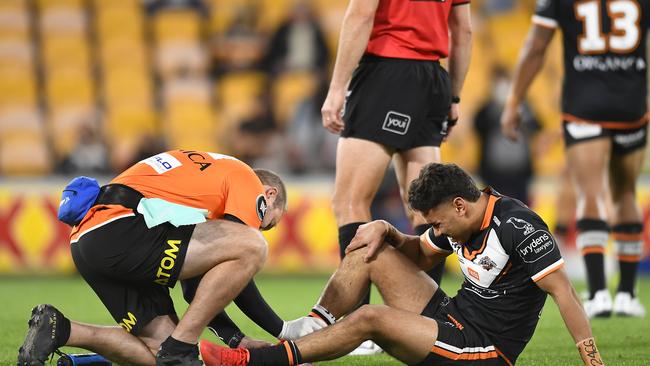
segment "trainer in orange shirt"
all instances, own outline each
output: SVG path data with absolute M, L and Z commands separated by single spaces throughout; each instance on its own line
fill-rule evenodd
M 280 177 L 267 170 L 254 170 L 241 161 L 226 155 L 198 151 L 177 150 L 161 153 L 141 161 L 125 171 L 101 189 L 93 206 L 71 233 L 71 253 L 78 271 L 93 289 L 119 325 L 112 327 L 98 326 L 70 321 L 51 305 L 40 305 L 34 309 L 27 337 L 19 352 L 18 365 L 41 365 L 58 348 L 65 345 L 86 348 L 120 364 L 163 365 L 202 365 L 198 358 L 197 338 L 212 319 L 245 289 L 249 289 L 253 277 L 261 268 L 267 256 L 267 243 L 259 231 L 271 228 L 280 220 L 286 209 L 286 189 Z M 177 318 L 169 290 L 178 280 L 196 280 L 198 285 L 194 290 L 189 308 L 181 319 Z M 273 334 L 282 338 L 291 339 L 320 328 L 322 324 L 314 318 L 302 318 L 292 322 L 280 322 Z M 262 308 L 267 307 L 275 318 L 279 319 L 259 296 Z M 260 295 L 253 283 L 252 292 Z

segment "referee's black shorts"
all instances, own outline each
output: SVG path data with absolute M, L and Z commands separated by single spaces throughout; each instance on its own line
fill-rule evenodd
M 396 151 L 402 151 L 422 146 L 440 146 L 446 132 L 445 123 L 451 102 L 451 85 L 447 71 L 436 61 L 432 61 L 386 58 L 369 55 L 364 55 L 350 82 L 343 118 L 346 126 L 340 136 L 358 138 L 376 142 Z
M 124 217 L 95 228 L 85 233 L 75 242 L 71 244 L 72 257 L 79 273 L 95 292 L 118 324 L 128 331 L 136 335 L 155 317 L 163 315 L 176 316 L 172 300 L 169 294 L 169 287 L 173 287 L 179 276 L 195 225 L 176 227 L 166 222 L 150 229 L 146 226 L 142 215 L 135 212 L 133 216 Z

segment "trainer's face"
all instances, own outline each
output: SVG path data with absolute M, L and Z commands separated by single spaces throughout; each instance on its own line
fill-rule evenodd
M 270 229 L 277 225 L 277 224 L 281 219 L 285 212 L 285 207 L 276 207 L 276 200 L 278 192 L 277 188 L 269 186 L 265 186 L 265 198 L 267 205 L 267 209 L 264 215 L 264 217 L 260 226 L 260 230 L 265 231 Z
M 448 202 L 444 202 L 432 209 L 424 215 L 425 219 L 432 227 L 436 236 L 444 235 L 449 237 L 456 242 L 464 242 L 469 238 L 466 220 L 466 203 L 462 198 L 458 197 L 453 200 Z

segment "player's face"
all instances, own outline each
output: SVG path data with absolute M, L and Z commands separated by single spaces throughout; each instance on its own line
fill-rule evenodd
M 427 223 L 431 224 L 436 236 L 444 235 L 450 238 L 456 242 L 462 242 L 467 240 L 467 230 L 463 219 L 464 215 L 464 210 L 453 201 L 442 203 L 425 214 L 424 217 Z

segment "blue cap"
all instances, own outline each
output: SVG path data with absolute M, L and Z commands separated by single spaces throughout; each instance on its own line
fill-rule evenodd
M 58 219 L 67 224 L 73 226 L 78 224 L 84 217 L 88 211 L 93 205 L 99 195 L 100 187 L 96 179 L 81 176 L 73 179 L 63 190 L 58 212 Z

